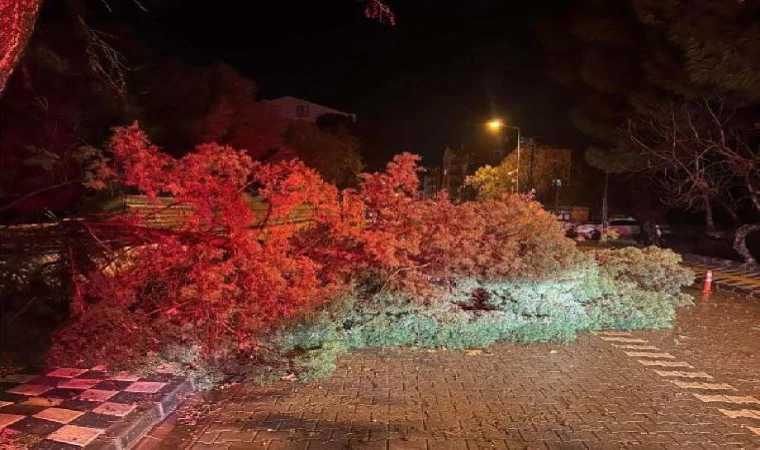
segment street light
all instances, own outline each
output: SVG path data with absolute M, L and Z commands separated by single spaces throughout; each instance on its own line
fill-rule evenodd
M 504 128 L 511 128 L 517 130 L 517 167 L 516 172 L 517 176 L 516 183 L 516 190 L 519 194 L 519 182 L 520 160 L 521 147 L 520 142 L 520 137 L 521 131 L 519 127 L 507 125 L 500 119 L 492 119 L 485 124 L 490 131 L 501 134 L 501 130 Z
M 495 119 L 487 122 L 487 126 L 491 131 L 495 132 L 499 132 L 504 125 L 502 121 L 499 119 Z

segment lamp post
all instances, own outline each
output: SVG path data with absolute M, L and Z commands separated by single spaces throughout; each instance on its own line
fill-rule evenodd
M 516 126 L 507 125 L 500 119 L 494 119 L 487 122 L 487 128 L 493 132 L 498 133 L 501 137 L 501 130 L 505 128 L 511 128 L 517 130 L 517 157 L 516 180 L 516 190 L 518 194 L 520 190 L 519 178 L 520 172 L 521 138 L 521 129 Z

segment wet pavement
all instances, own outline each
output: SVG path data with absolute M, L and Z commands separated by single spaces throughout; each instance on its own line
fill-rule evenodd
M 206 403 L 197 395 L 140 443 L 139 450 L 158 448 L 229 449 L 443 449 L 516 448 L 520 449 L 709 448 L 760 448 L 760 301 L 717 292 L 705 300 L 696 292 L 696 305 L 682 309 L 674 329 L 664 330 L 584 334 L 571 344 L 499 344 L 480 351 L 381 349 L 354 352 L 343 356 L 333 377 L 313 383 L 280 382 L 264 387 L 247 384 L 235 386 Z M 183 424 L 193 412 L 197 418 Z

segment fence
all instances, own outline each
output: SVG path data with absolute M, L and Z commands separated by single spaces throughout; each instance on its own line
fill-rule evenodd
M 80 218 L 69 218 L 53 223 L 41 223 L 18 225 L 0 226 L 0 266 L 10 258 L 26 255 L 43 255 L 56 254 L 67 248 L 76 248 L 91 242 L 93 236 L 97 234 L 100 244 L 121 242 L 130 238 L 129 230 L 118 226 L 110 226 L 115 222 L 107 220 L 88 221 Z M 162 197 L 151 199 L 145 196 L 129 195 L 124 197 L 121 209 L 113 214 L 130 212 L 143 217 L 145 226 L 152 228 L 162 228 L 166 229 L 181 228 L 192 215 L 193 211 L 190 205 L 182 204 L 169 197 Z M 269 218 L 269 205 L 260 197 L 246 196 L 246 200 L 254 214 L 256 221 L 250 225 L 268 227 L 286 224 L 308 224 L 313 216 L 313 208 L 307 205 L 296 206 L 287 217 Z
M 159 228 L 177 228 L 182 226 L 193 213 L 192 206 L 179 203 L 169 197 L 162 197 L 151 199 L 145 196 L 127 195 L 124 201 L 124 211 L 134 213 L 144 217 L 146 225 Z M 298 205 L 288 216 L 274 219 L 268 218 L 269 206 L 264 199 L 258 197 L 246 196 L 246 200 L 254 214 L 256 221 L 250 226 L 272 226 L 276 225 L 306 223 L 310 222 L 313 215 L 313 208 L 307 205 Z

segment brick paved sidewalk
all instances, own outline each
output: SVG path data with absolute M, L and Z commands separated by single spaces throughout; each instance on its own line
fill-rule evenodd
M 155 448 L 228 449 L 342 449 L 347 448 L 408 449 L 549 448 L 553 449 L 660 448 L 760 448 L 760 362 L 757 357 L 760 332 L 760 303 L 715 294 L 682 312 L 675 329 L 584 335 L 570 345 L 548 344 L 530 345 L 500 344 L 482 352 L 413 350 L 409 349 L 371 350 L 347 354 L 332 377 L 317 383 L 282 382 L 266 387 L 242 385 L 206 407 L 209 412 L 201 422 L 189 427 L 166 423 L 140 444 L 140 450 Z

